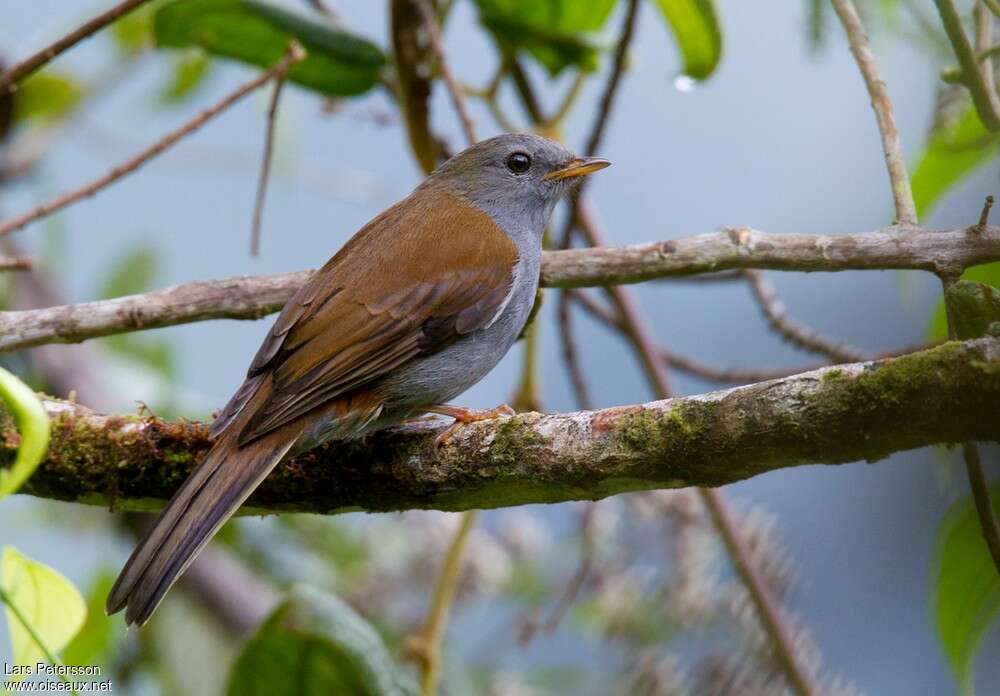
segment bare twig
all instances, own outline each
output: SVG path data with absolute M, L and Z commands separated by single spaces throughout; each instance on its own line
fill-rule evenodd
M 977 445 L 973 442 L 965 442 L 963 446 L 963 455 L 977 513 L 985 542 L 996 569 L 1000 574 L 1000 523 L 993 508 L 990 497 L 989 486 L 983 470 Z
M 831 340 L 819 334 L 812 328 L 798 322 L 790 317 L 783 303 L 778 296 L 773 285 L 758 270 L 748 269 L 745 273 L 754 295 L 770 326 L 794 345 L 809 351 L 825 355 L 837 362 L 849 362 L 867 359 L 866 354 L 852 346 Z
M 0 271 L 17 270 L 32 270 L 34 264 L 32 259 L 25 257 L 0 256 Z
M 738 234 L 720 233 L 627 247 L 608 247 L 545 252 L 542 261 L 542 285 L 548 287 L 583 287 L 635 282 L 661 277 L 682 277 L 714 269 L 755 267 L 783 270 L 835 271 L 886 268 L 933 270 L 942 268 L 959 274 L 966 267 L 1000 260 L 1000 227 L 989 227 L 972 235 L 968 229 L 933 231 L 914 228 L 832 236 L 818 235 L 772 235 L 743 230 Z M 0 312 L 0 352 L 50 343 L 72 343 L 107 335 L 215 319 L 257 319 L 279 310 L 308 277 L 309 271 L 192 282 L 152 292 L 107 300 L 33 310 Z
M 337 15 L 333 8 L 324 0 L 305 0 L 308 4 L 321 13 L 333 19 L 337 19 Z
M 795 647 L 796 643 L 788 628 L 780 607 L 770 596 L 765 582 L 751 556 L 747 547 L 738 534 L 735 522 L 730 515 L 720 490 L 700 488 L 701 496 L 726 547 L 735 568 L 751 596 L 765 630 L 771 636 L 775 657 L 781 665 L 791 688 L 802 696 L 808 696 L 819 693 L 811 673 L 802 663 Z
M 298 43 L 293 42 L 285 56 L 273 67 L 249 81 L 177 129 L 169 133 L 145 149 L 102 176 L 78 188 L 60 195 L 23 214 L 0 223 L 0 235 L 8 234 L 82 199 L 90 196 L 137 169 L 151 159 L 160 154 L 175 143 L 196 130 L 206 122 L 236 102 L 271 79 L 285 74 L 291 67 L 305 58 L 305 52 Z
M 426 421 L 382 431 L 362 441 L 338 442 L 284 462 L 258 487 L 245 512 L 269 510 L 324 512 L 353 509 L 389 510 L 428 508 L 449 510 L 480 509 L 575 499 L 591 500 L 634 490 L 695 485 L 719 486 L 769 471 L 804 464 L 828 464 L 881 459 L 895 452 L 940 442 L 989 441 L 1000 439 L 1000 338 L 986 337 L 947 345 L 893 359 L 835 366 L 775 381 L 651 403 L 564 414 L 528 414 L 470 424 L 435 451 L 434 440 L 448 424 Z M 210 446 L 207 426 L 189 421 L 170 422 L 144 415 L 103 416 L 76 404 L 46 399 L 42 402 L 54 420 L 52 443 L 46 459 L 26 485 L 25 494 L 104 505 L 113 496 L 121 509 L 150 509 L 169 497 Z M 0 461 L 9 463 L 18 443 L 12 423 L 0 420 Z
M 603 140 L 625 68 L 629 47 L 634 36 L 639 4 L 638 0 L 629 0 L 619 38 L 615 48 L 611 71 L 601 97 L 597 113 L 584 147 L 583 155 L 595 155 Z M 566 220 L 562 231 L 557 240 L 557 248 L 565 249 L 570 246 L 571 236 L 576 224 L 576 218 L 579 214 L 579 201 L 587 182 L 586 178 L 571 195 L 569 207 L 570 212 Z
M 1000 17 L 1000 2 L 997 0 L 980 0 L 995 16 Z
M 475 144 L 478 140 L 473 122 L 467 108 L 461 87 L 452 73 L 444 51 L 437 18 L 434 8 L 429 0 L 415 0 L 421 14 L 425 28 L 430 38 L 431 44 L 437 59 L 439 69 L 448 89 L 456 111 L 459 116 L 468 145 Z
M 973 11 L 973 15 L 975 30 L 975 48 L 979 65 L 981 77 L 988 92 L 996 95 L 996 84 L 993 57 L 1000 49 L 1000 45 L 993 45 L 993 26 L 996 20 L 989 7 L 983 2 L 976 2 Z
M 811 370 L 819 369 L 828 363 L 771 368 L 723 368 L 711 365 L 660 346 L 658 350 L 664 362 L 671 367 L 697 376 L 707 380 L 723 383 L 748 384 L 781 378 Z M 621 319 L 614 312 L 583 292 L 570 290 L 570 299 L 576 302 L 591 315 L 606 325 L 618 331 L 625 332 Z M 922 343 L 904 346 L 888 351 L 881 352 L 874 356 L 880 359 L 899 356 L 932 348 L 936 343 Z
M 588 409 L 592 408 L 592 401 L 584 372 L 580 364 L 572 328 L 572 316 L 570 310 L 570 294 L 577 292 L 572 290 L 563 290 L 559 292 L 558 307 L 558 320 L 560 337 L 565 365 L 568 372 L 577 402 L 580 408 Z
M 423 670 L 421 681 L 421 696 L 432 696 L 437 693 L 441 669 L 441 644 L 457 589 L 461 571 L 464 549 L 476 518 L 476 510 L 470 510 L 461 516 L 457 530 L 451 541 L 444 560 L 423 630 L 414 648 L 418 655 L 422 658 Z
M 958 60 L 962 76 L 962 81 L 969 90 L 979 118 L 989 131 L 1000 131 L 1000 100 L 994 90 L 990 90 L 982 71 L 973 47 L 965 33 L 959 13 L 954 0 L 934 0 L 950 43 Z
M 259 255 L 259 250 L 262 216 L 270 173 L 273 153 L 273 143 L 276 124 L 276 115 L 281 93 L 285 80 L 285 74 L 276 75 L 273 90 L 267 114 L 267 122 L 263 155 L 255 201 L 252 223 L 250 246 L 250 254 L 255 257 Z
M 0 75 L 0 92 L 16 90 L 18 83 L 65 51 L 149 0 L 124 0 L 100 15 L 88 21 L 53 43 L 15 65 Z
M 851 49 L 865 82 L 877 120 L 894 199 L 897 222 L 915 224 L 918 220 L 909 178 L 890 99 L 884 82 L 881 77 L 864 27 L 852 0 L 831 0 L 846 32 Z
M 995 200 L 993 195 L 987 195 L 985 199 L 983 208 L 981 212 L 977 228 L 978 232 L 986 229 L 988 225 L 990 213 Z
M 714 522 L 728 549 L 733 562 L 754 602 L 762 623 L 770 638 L 771 646 L 783 667 L 789 684 L 804 696 L 815 693 L 810 677 L 801 663 L 787 629 L 752 561 L 741 537 L 727 512 L 725 500 L 721 493 L 707 488 L 698 488 L 699 496 L 712 513 Z M 660 398 L 670 398 L 671 390 L 664 363 L 659 357 L 645 321 L 626 288 L 611 286 L 607 291 L 621 318 L 626 331 L 630 337 L 654 393 Z M 603 243 L 603 236 L 584 199 L 579 199 L 577 220 L 589 245 L 598 246 Z

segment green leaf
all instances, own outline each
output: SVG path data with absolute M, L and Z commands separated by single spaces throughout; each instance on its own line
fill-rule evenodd
M 24 383 L 5 369 L 0 368 L 0 397 L 13 417 L 21 438 L 21 442 L 13 466 L 9 469 L 0 469 L 0 500 L 18 490 L 39 465 L 47 450 L 50 433 L 50 421 L 47 413 L 35 393 Z
M 301 13 L 255 0 L 176 0 L 161 8 L 155 15 L 154 30 L 159 46 L 182 47 L 198 46 L 215 55 L 231 58 L 260 67 L 271 67 L 281 59 L 293 38 L 298 39 L 308 51 L 308 57 L 289 71 L 288 80 L 324 94 L 346 96 L 364 93 L 376 84 L 385 59 L 381 50 L 371 42 L 348 33 L 322 15 Z
M 983 283 L 1000 289 L 1000 262 L 996 262 L 972 267 L 966 270 L 961 276 L 961 280 Z M 928 331 L 928 340 L 944 340 L 948 337 L 946 312 L 943 297 L 938 301 L 933 313 Z
M 153 285 L 159 272 L 159 265 L 155 250 L 149 245 L 139 244 L 119 256 L 113 263 L 112 269 L 107 273 L 98 294 L 101 299 L 110 299 L 144 292 L 150 289 Z
M 526 50 L 554 76 L 572 64 L 588 71 L 596 69 L 599 46 L 592 35 L 603 27 L 617 0 L 592 0 L 586 3 L 575 0 L 477 0 L 481 22 L 506 50 Z
M 946 514 L 938 529 L 936 557 L 932 578 L 933 589 L 932 604 L 939 634 L 948 661 L 964 693 L 972 694 L 972 664 L 980 639 L 1000 608 L 1000 576 L 996 571 L 982 535 L 977 514 L 971 497 L 966 497 L 954 504 Z M 1000 515 L 1000 485 L 993 485 L 991 493 L 994 510 Z
M 115 21 L 109 28 L 110 35 L 120 52 L 127 57 L 133 57 L 152 47 L 154 42 L 153 31 L 153 18 L 157 9 L 165 3 L 160 0 L 155 1 L 139 7 Z
M 74 78 L 68 74 L 46 69 L 31 76 L 18 87 L 14 104 L 14 123 L 33 121 L 49 122 L 60 118 L 69 112 L 82 98 L 85 93 L 83 86 Z
M 86 602 L 87 610 L 86 618 L 82 628 L 66 647 L 62 654 L 64 665 L 109 665 L 115 660 L 116 648 L 124 637 L 122 620 L 119 615 L 112 617 L 106 615 L 104 610 L 105 600 L 113 585 L 116 575 L 113 571 L 105 570 L 98 575 L 88 593 Z
M 87 609 L 82 597 L 73 584 L 52 568 L 25 556 L 12 547 L 5 545 L 0 563 L 0 592 L 3 596 L 15 664 L 33 665 L 39 662 L 47 662 L 66 646 L 84 624 Z
M 682 75 L 699 80 L 706 79 L 714 72 L 721 58 L 722 44 L 722 35 L 713 0 L 656 0 L 673 33 L 683 62 Z
M 950 127 L 933 135 L 930 139 L 913 172 L 911 183 L 918 214 L 923 217 L 944 194 L 956 183 L 995 156 L 1000 149 L 1000 137 L 991 133 L 983 126 L 972 106 Z
M 416 693 L 412 682 L 396 663 L 376 630 L 350 607 L 335 597 L 301 585 L 278 607 L 246 645 L 234 665 L 228 691 L 231 696 L 265 696 L 286 692 L 289 684 L 295 684 L 295 693 L 301 696 L 325 696 L 329 694 L 350 694 L 378 696 L 406 695 Z
M 193 49 L 181 53 L 175 57 L 172 65 L 170 80 L 163 90 L 161 96 L 161 101 L 165 103 L 177 103 L 190 96 L 203 84 L 211 63 L 206 54 L 199 49 Z

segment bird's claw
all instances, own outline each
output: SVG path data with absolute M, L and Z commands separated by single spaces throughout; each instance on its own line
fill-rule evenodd
M 477 410 L 448 406 L 437 406 L 427 409 L 431 412 L 451 416 L 455 421 L 435 438 L 435 452 L 439 451 L 441 447 L 449 444 L 464 427 L 471 423 L 499 418 L 508 418 L 516 415 L 515 410 L 507 404 L 503 404 L 495 408 L 483 410 Z

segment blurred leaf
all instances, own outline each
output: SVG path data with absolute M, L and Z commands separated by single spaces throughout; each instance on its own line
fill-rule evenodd
M 76 105 L 85 94 L 85 89 L 76 79 L 69 75 L 51 70 L 46 70 L 34 74 L 21 83 L 17 91 L 14 109 L 14 123 L 34 120 L 51 121 L 62 117 Z
M 660 8 L 674 34 L 683 61 L 682 74 L 698 80 L 703 80 L 710 76 L 717 66 L 721 57 L 722 45 L 722 36 L 713 0 L 657 0 L 657 4 Z
M 110 27 L 110 35 L 118 48 L 124 56 L 134 56 L 154 46 L 153 25 L 153 19 L 156 11 L 165 3 L 161 0 L 154 0 L 154 2 L 143 5 L 128 13 L 113 23 Z
M 124 637 L 120 617 L 110 617 L 105 614 L 104 606 L 106 598 L 114 582 L 116 575 L 113 571 L 104 570 L 97 577 L 88 594 L 86 602 L 87 610 L 86 619 L 81 630 L 67 645 L 62 655 L 64 663 L 68 665 L 96 665 L 109 666 L 116 658 L 116 648 Z
M 829 6 L 827 0 L 808 0 L 808 9 L 807 22 L 809 45 L 811 49 L 816 50 L 820 49 L 824 43 L 826 32 L 826 25 L 827 11 Z
M 366 92 L 376 84 L 385 59 L 380 49 L 372 43 L 348 33 L 323 16 L 316 14 L 307 15 L 257 0 L 176 0 L 161 8 L 155 15 L 154 29 L 158 44 L 162 46 L 181 47 L 198 46 L 213 54 L 231 58 L 262 67 L 271 67 L 284 55 L 291 39 L 298 38 L 308 52 L 308 57 L 289 71 L 289 80 L 324 94 L 346 96 Z
M 969 107 L 962 117 L 952 126 L 932 136 L 913 172 L 912 187 L 918 213 L 922 218 L 942 196 L 956 183 L 997 154 L 1000 149 L 1000 138 L 985 129 L 973 108 Z
M 413 684 L 392 658 L 386 646 L 374 627 L 338 598 L 301 585 L 295 588 L 244 647 L 234 666 L 228 692 L 233 696 L 262 696 L 287 692 L 288 684 L 295 684 L 295 693 L 301 696 L 325 696 L 329 694 L 388 695 L 416 693 Z
M 972 267 L 966 270 L 961 276 L 961 280 L 983 283 L 1000 289 L 1000 262 L 996 262 Z M 933 313 L 928 331 L 928 340 L 944 340 L 948 337 L 946 313 L 944 299 L 940 297 Z
M 603 27 L 617 0 L 593 0 L 589 2 L 574 0 L 476 0 L 482 24 L 496 37 L 501 46 L 511 50 L 526 50 L 554 76 L 572 64 L 589 71 L 596 69 L 599 48 L 592 35 Z
M 202 85 L 210 67 L 210 62 L 207 55 L 199 49 L 192 49 L 175 56 L 172 64 L 170 81 L 165 87 L 161 95 L 161 101 L 168 103 L 176 103 L 191 95 Z
M 30 477 L 41 461 L 47 449 L 50 435 L 50 420 L 44 408 L 35 393 L 19 379 L 5 369 L 0 368 L 0 395 L 8 412 L 12 415 L 17 426 L 21 440 L 14 463 L 10 469 L 0 469 L 0 500 L 18 490 L 23 483 Z
M 45 651 L 37 644 L 40 639 L 53 655 L 62 650 L 83 626 L 87 609 L 82 597 L 73 584 L 55 570 L 25 556 L 12 547 L 5 545 L 0 563 L 0 581 L 6 605 L 6 614 L 15 664 L 30 665 L 48 661 Z M 31 627 L 26 628 L 22 620 Z
M 144 292 L 150 289 L 154 283 L 159 270 L 159 266 L 155 250 L 149 245 L 141 244 L 127 251 L 115 261 L 111 270 L 105 277 L 99 293 L 100 299 L 110 299 Z
M 954 504 L 946 514 L 938 529 L 936 557 L 932 579 L 933 587 L 932 604 L 939 634 L 948 661 L 964 693 L 972 693 L 972 662 L 981 637 L 1000 608 L 1000 576 L 996 571 L 984 540 L 973 501 L 967 496 Z M 991 490 L 994 510 L 1000 515 L 1000 485 L 994 485 Z

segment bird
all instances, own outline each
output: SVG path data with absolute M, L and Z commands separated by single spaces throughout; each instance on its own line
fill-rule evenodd
M 611 164 L 605 158 L 576 156 L 560 143 L 532 133 L 507 133 L 481 141 L 445 161 L 406 197 L 365 224 L 322 268 L 313 273 L 282 309 L 248 368 L 247 377 L 210 426 L 211 449 L 173 496 L 129 558 L 107 597 L 108 615 L 124 610 L 126 625 L 144 625 L 170 588 L 218 530 L 281 460 L 330 441 L 355 439 L 422 414 L 435 413 L 453 417 L 455 427 L 512 412 L 508 407 L 476 411 L 446 404 L 479 381 L 502 359 L 524 329 L 538 289 L 544 230 L 557 202 L 583 177 Z

